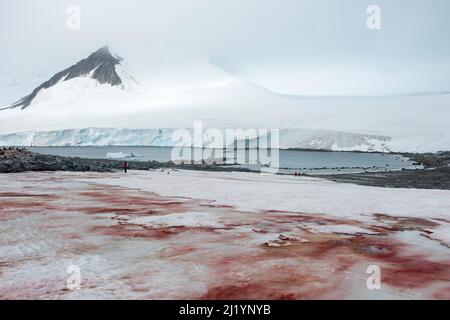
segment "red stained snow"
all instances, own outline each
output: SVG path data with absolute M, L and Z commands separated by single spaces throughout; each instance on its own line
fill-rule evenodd
M 377 225 L 370 225 L 354 220 L 282 211 L 248 212 L 239 212 L 236 208 L 184 198 L 167 198 L 153 193 L 116 187 L 78 182 L 71 187 L 69 177 L 52 177 L 51 189 L 46 187 L 45 178 L 31 194 L 23 176 L 22 186 L 13 192 L 7 191 L 7 185 L 0 185 L 0 220 L 5 220 L 40 214 L 42 218 L 41 228 L 61 230 L 68 249 L 60 254 L 82 255 L 89 254 L 101 255 L 102 245 L 94 243 L 96 239 L 112 244 L 123 241 L 147 241 L 150 248 L 157 240 L 165 249 L 158 254 L 158 259 L 174 266 L 186 265 L 188 269 L 196 265 L 204 267 L 206 272 L 194 280 L 204 282 L 205 291 L 183 295 L 183 283 L 178 290 L 164 292 L 164 281 L 175 281 L 153 271 L 155 257 L 140 257 L 140 261 L 147 261 L 139 271 L 125 272 L 117 277 L 123 283 L 128 283 L 135 292 L 140 292 L 151 298 L 218 299 L 336 299 L 349 297 L 356 285 L 362 293 L 366 288 L 366 266 L 376 264 L 382 269 L 382 285 L 400 293 L 411 289 L 429 298 L 450 299 L 450 259 L 438 259 L 429 252 L 416 248 L 412 244 L 401 242 L 394 234 L 405 230 L 422 231 L 436 227 L 438 223 L 425 219 L 403 217 L 397 218 L 381 214 L 374 214 Z M 194 212 L 209 212 L 227 227 L 223 228 L 178 226 L 154 227 L 128 223 L 126 219 L 144 216 Z M 301 226 L 302 223 L 321 225 L 345 225 L 378 231 L 377 235 L 356 235 L 327 233 L 316 234 Z M 136 284 L 157 276 L 161 286 L 157 297 Z M 20 260 L 8 261 L 0 257 L 0 288 L 4 271 L 21 264 Z M 71 226 L 67 216 L 82 214 L 87 224 Z M 19 293 L 13 290 L 3 298 L 15 298 Z M 135 262 L 131 260 L 118 263 L 133 266 Z M 60 288 L 55 284 L 55 292 L 56 297 L 61 294 Z M 273 241 L 263 238 L 275 234 Z M 39 180 L 37 173 L 32 179 Z M 27 288 L 15 288 L 20 291 Z M 37 292 L 35 298 L 40 298 Z

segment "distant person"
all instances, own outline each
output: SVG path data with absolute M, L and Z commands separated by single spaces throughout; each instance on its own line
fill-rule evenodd
M 125 173 L 127 173 L 128 167 L 129 167 L 128 162 L 124 162 L 123 165 L 124 174 Z

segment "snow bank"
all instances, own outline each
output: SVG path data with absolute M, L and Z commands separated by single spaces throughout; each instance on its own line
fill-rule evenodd
M 235 172 L 228 173 L 186 171 L 173 171 L 169 176 L 165 172 L 153 171 L 146 172 L 140 171 L 133 171 L 126 176 L 122 175 L 118 178 L 90 179 L 90 181 L 133 188 L 137 188 L 166 196 L 178 196 L 217 202 L 218 204 L 236 206 L 239 210 L 250 211 L 261 211 L 272 210 L 324 214 L 331 216 L 344 217 L 367 221 L 375 213 L 387 214 L 391 216 L 450 219 L 450 191 L 444 190 L 399 189 L 372 187 L 332 182 L 324 179 L 304 177 L 300 179 L 290 176 L 268 175 Z

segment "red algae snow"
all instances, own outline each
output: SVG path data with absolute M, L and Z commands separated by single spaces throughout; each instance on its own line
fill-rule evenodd
M 439 211 L 434 218 L 432 212 L 423 217 L 362 211 L 361 217 L 320 212 L 288 211 L 285 207 L 250 210 L 224 200 L 223 196 L 197 196 L 181 192 L 177 195 L 160 194 L 157 187 L 131 188 L 121 174 L 79 173 L 21 173 L 1 175 L 0 194 L 0 299 L 67 299 L 90 298 L 143 299 L 365 299 L 395 298 L 406 299 L 450 299 L 450 249 L 444 235 L 450 232 L 448 220 Z M 67 288 L 73 265 L 80 271 L 79 287 Z M 233 176 L 232 182 L 238 189 L 241 183 L 248 193 L 249 175 Z M 373 274 L 368 270 L 375 265 L 380 271 L 379 288 L 368 285 Z M 179 173 L 178 184 L 190 184 L 189 178 Z M 220 178 L 212 173 L 201 173 L 209 181 Z M 149 173 L 146 179 L 161 179 Z M 324 184 L 320 179 L 306 182 Z M 113 181 L 102 181 L 106 177 Z

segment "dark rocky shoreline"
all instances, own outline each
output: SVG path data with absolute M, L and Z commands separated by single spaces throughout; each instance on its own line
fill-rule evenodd
M 124 161 L 105 159 L 91 159 L 75 157 L 67 157 L 52 155 L 48 155 L 31 152 L 24 148 L 0 148 L 0 173 L 13 173 L 31 171 L 61 171 L 84 172 L 113 172 L 122 170 Z M 171 168 L 190 170 L 217 171 L 232 171 L 251 172 L 251 170 L 244 168 L 237 168 L 229 166 L 225 166 L 202 164 L 176 164 L 172 162 L 142 161 L 127 161 L 129 170 L 145 170 Z
M 450 190 L 450 167 L 439 167 L 441 168 L 426 169 L 408 170 L 384 172 L 371 172 L 348 174 L 316 175 L 312 175 L 315 177 L 324 178 L 332 181 L 344 183 L 352 183 L 361 185 L 378 187 L 399 188 L 435 189 L 439 189 Z
M 337 182 L 350 183 L 369 186 L 397 188 L 440 189 L 450 190 L 450 152 L 442 152 L 434 154 L 401 154 L 424 166 L 424 169 L 380 172 L 369 172 L 346 174 L 333 174 L 321 175 L 307 174 L 306 176 L 322 178 Z M 31 171 L 50 171 L 95 172 L 107 172 L 122 171 L 123 161 L 104 159 L 90 159 L 75 157 L 66 157 L 51 155 L 47 155 L 31 152 L 24 148 L 0 148 L 0 173 L 11 173 Z M 232 171 L 255 172 L 249 169 L 233 166 L 202 164 L 176 164 L 172 162 L 142 161 L 128 161 L 129 170 L 176 169 L 231 172 Z
M 310 176 L 324 178 L 332 181 L 344 183 L 352 183 L 362 185 L 379 187 L 398 188 L 436 189 L 450 190 L 450 152 L 440 152 L 436 153 L 412 154 L 402 154 L 402 155 L 423 166 L 424 169 L 378 172 L 369 172 L 345 174 L 309 175 Z

